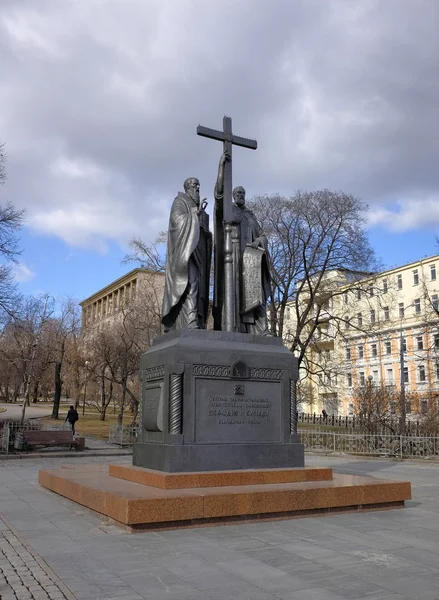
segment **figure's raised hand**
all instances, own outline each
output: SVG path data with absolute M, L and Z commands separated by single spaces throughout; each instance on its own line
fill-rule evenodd
M 230 162 L 231 161 L 231 157 L 228 151 L 226 150 L 225 150 L 222 155 L 220 160 L 221 164 L 221 165 L 225 165 L 226 162 Z

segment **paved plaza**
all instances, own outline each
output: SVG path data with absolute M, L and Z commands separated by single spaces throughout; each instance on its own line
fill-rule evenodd
M 439 464 L 420 460 L 404 462 L 309 455 L 306 462 L 308 466 L 331 466 L 338 472 L 412 481 L 413 497 L 405 509 L 365 513 L 348 513 L 330 516 L 158 532 L 127 533 L 98 515 L 40 487 L 37 482 L 38 470 L 66 464 L 116 462 L 129 465 L 129 456 L 112 457 L 52 458 L 0 461 L 0 513 L 5 517 L 0 523 L 0 595 L 2 599 L 77 600 L 343 600 L 439 600 Z

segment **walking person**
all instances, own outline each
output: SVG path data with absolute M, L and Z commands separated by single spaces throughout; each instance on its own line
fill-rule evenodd
M 65 421 L 66 422 L 68 421 L 72 429 L 72 434 L 75 435 L 75 423 L 78 421 L 79 417 L 77 410 L 75 409 L 73 405 L 71 405 L 68 411 Z

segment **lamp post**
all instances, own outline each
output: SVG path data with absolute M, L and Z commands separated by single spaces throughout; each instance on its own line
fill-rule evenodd
M 405 435 L 406 419 L 406 399 L 405 392 L 404 369 L 404 351 L 403 336 L 402 325 L 401 323 L 400 336 L 400 435 Z
M 367 416 L 369 423 L 369 427 L 370 425 L 371 415 L 372 406 L 371 408 L 372 400 L 372 385 L 373 377 L 374 376 L 370 375 L 367 377 L 368 381 L 368 391 L 367 395 L 368 397 Z M 370 431 L 370 426 L 369 428 Z
M 86 359 L 85 363 L 86 371 L 86 375 L 84 389 L 83 405 L 82 410 L 82 414 L 84 417 L 85 413 L 86 393 L 88 378 L 88 367 L 90 363 Z

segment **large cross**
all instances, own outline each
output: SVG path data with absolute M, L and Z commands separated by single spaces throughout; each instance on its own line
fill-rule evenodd
M 197 128 L 197 134 L 205 137 L 223 142 L 223 151 L 227 151 L 230 157 L 230 162 L 225 162 L 224 173 L 224 222 L 232 222 L 232 161 L 232 146 L 234 145 L 255 150 L 257 149 L 257 141 L 237 136 L 232 133 L 232 119 L 224 115 L 223 122 L 223 131 L 216 130 L 199 125 Z
M 232 146 L 235 145 L 255 150 L 257 149 L 257 141 L 237 136 L 232 134 L 232 121 L 230 117 L 223 116 L 223 131 L 219 131 L 201 126 L 197 126 L 197 134 L 206 137 L 223 142 L 223 151 L 226 151 L 231 159 L 224 164 L 224 183 L 223 198 L 224 220 L 224 309 L 223 313 L 222 328 L 228 331 L 236 331 L 238 327 L 238 308 L 235 304 L 236 296 L 236 285 L 234 279 L 232 232 L 233 213 L 232 198 Z M 215 274 L 216 286 L 217 284 L 217 274 Z

